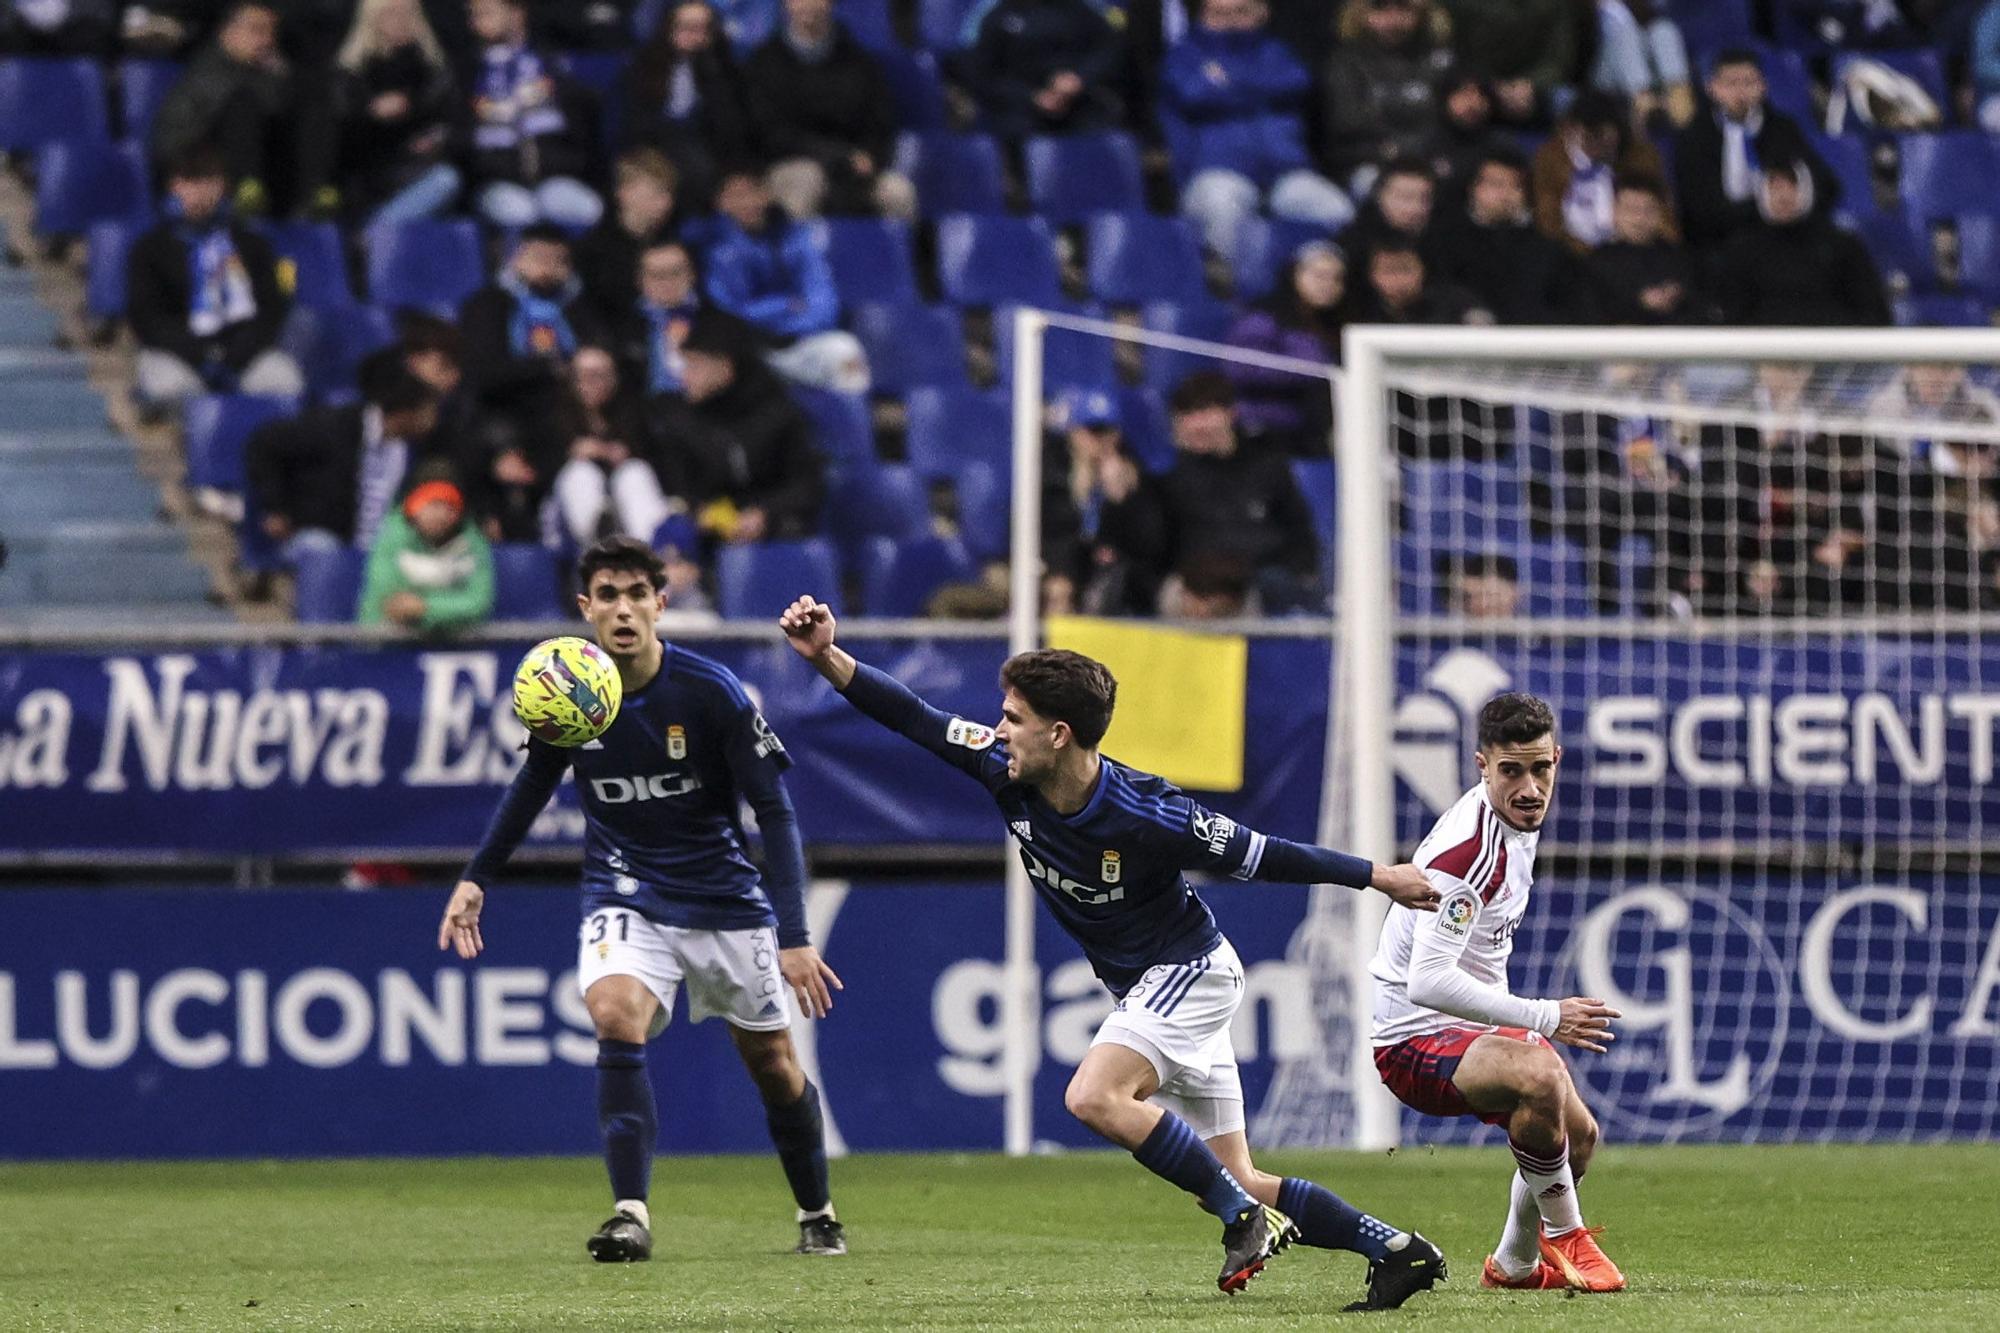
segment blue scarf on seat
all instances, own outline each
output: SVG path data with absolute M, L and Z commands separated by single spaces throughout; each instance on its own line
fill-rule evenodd
M 573 278 L 552 297 L 538 295 L 510 269 L 499 278 L 499 285 L 515 298 L 515 307 L 509 321 L 508 335 L 511 352 L 518 357 L 559 357 L 566 359 L 573 355 L 578 341 L 564 309 L 578 294 L 579 285 Z

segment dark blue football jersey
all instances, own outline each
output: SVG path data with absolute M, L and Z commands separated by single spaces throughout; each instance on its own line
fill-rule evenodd
M 1151 965 L 1192 961 L 1214 950 L 1222 939 L 1210 911 L 1184 877 L 1194 868 L 1245 879 L 1257 877 L 1268 839 L 1195 802 L 1166 780 L 1104 759 L 1097 787 L 1082 810 L 1065 816 L 1029 787 L 1007 777 L 1007 752 L 991 727 L 942 713 L 886 674 L 863 665 L 844 693 L 861 711 L 891 727 L 982 783 L 1003 813 L 1037 893 L 1087 957 L 1099 978 L 1120 997 Z
M 714 661 L 668 644 L 658 673 L 646 685 L 625 695 L 616 719 L 600 739 L 578 747 L 558 747 L 530 738 L 527 757 L 466 877 L 483 884 L 519 843 L 567 769 L 573 769 L 586 824 L 582 872 L 585 907 L 625 906 L 663 924 L 703 929 L 743 929 L 778 924 L 784 947 L 803 943 L 803 863 L 795 822 L 780 779 L 791 758 L 733 673 Z M 757 812 L 773 880 L 770 896 L 750 855 L 739 811 L 745 798 Z

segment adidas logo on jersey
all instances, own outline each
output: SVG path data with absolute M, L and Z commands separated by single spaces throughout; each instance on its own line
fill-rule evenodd
M 773 1001 L 767 1001 L 759 1013 L 759 1017 L 769 1017 L 776 1016 L 781 1013 L 779 1006 Z
M 1026 820 L 1011 821 L 1011 828 L 1017 838 L 1024 842 L 1032 841 L 1032 827 L 1030 822 Z
M 600 751 L 604 749 L 601 739 L 594 738 L 585 742 L 580 748 L 584 750 L 596 750 Z

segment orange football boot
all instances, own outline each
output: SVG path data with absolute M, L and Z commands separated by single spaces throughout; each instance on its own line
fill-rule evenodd
M 1544 1261 L 1556 1268 L 1571 1287 L 1587 1292 L 1612 1292 L 1622 1290 L 1626 1284 L 1624 1275 L 1600 1248 L 1595 1238 L 1603 1228 L 1581 1227 L 1553 1238 L 1544 1233 L 1539 1241 Z
M 1481 1287 L 1492 1289 L 1537 1290 L 1567 1289 L 1569 1283 L 1560 1270 L 1545 1261 L 1538 1261 L 1536 1266 L 1527 1276 L 1517 1279 L 1508 1278 L 1500 1269 L 1494 1257 L 1489 1255 L 1484 1264 L 1480 1283 Z

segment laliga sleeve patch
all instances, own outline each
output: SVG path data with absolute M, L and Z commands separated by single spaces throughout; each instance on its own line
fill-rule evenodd
M 946 742 L 974 751 L 983 751 L 995 744 L 996 734 L 992 728 L 955 717 L 947 725 Z
M 1478 911 L 1478 905 L 1474 896 L 1468 893 L 1459 893 L 1446 898 L 1437 913 L 1436 928 L 1442 934 L 1461 940 L 1467 938 Z

